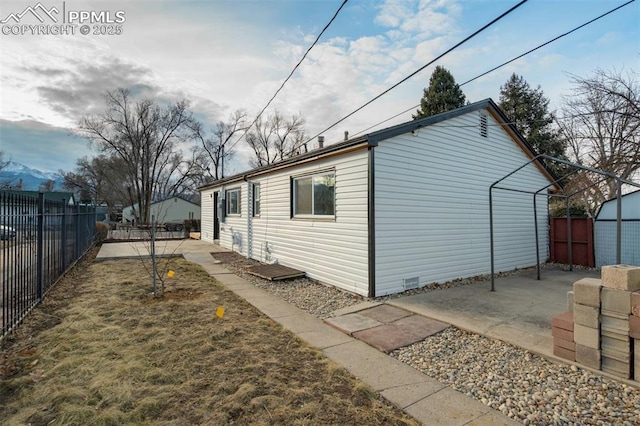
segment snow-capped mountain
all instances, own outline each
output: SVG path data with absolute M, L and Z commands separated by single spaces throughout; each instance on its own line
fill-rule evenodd
M 19 184 L 21 178 L 22 180 L 22 190 L 38 190 L 41 183 L 50 180 L 56 181 L 55 189 L 60 191 L 63 179 L 58 173 L 46 172 L 31 168 L 20 163 L 14 162 L 9 162 L 0 172 L 0 187 L 5 187 L 7 183 L 9 186 L 14 187 Z

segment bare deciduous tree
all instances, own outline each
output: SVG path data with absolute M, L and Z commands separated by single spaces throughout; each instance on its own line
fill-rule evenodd
M 91 159 L 84 157 L 77 160 L 77 166 L 74 172 L 59 171 L 64 179 L 63 184 L 64 188 L 73 192 L 78 195 L 80 200 L 101 205 L 106 204 L 110 211 L 115 211 L 116 207 L 132 203 L 127 192 L 129 179 L 126 173 L 126 163 L 118 156 L 99 155 Z
M 0 172 L 8 166 L 10 161 L 9 160 L 5 161 L 4 158 L 4 152 L 0 150 Z M 0 181 L 0 188 L 10 188 L 11 186 L 11 182 L 10 180 L 6 180 L 4 181 Z
M 106 111 L 102 114 L 83 117 L 78 126 L 78 130 L 102 151 L 110 156 L 115 155 L 122 159 L 124 164 L 123 173 L 127 176 L 133 201 L 139 204 L 138 218 L 143 223 L 150 223 L 150 206 L 153 199 L 177 192 L 184 188 L 194 164 L 183 160 L 181 146 L 191 138 L 194 121 L 187 101 L 180 101 L 170 105 L 162 106 L 149 99 L 134 102 L 127 89 L 119 89 L 105 94 Z
M 246 129 L 246 111 L 238 110 L 230 116 L 227 122 L 219 121 L 211 131 L 211 135 L 207 134 L 200 123 L 195 123 L 192 129 L 194 138 L 199 141 L 201 146 L 204 151 L 204 157 L 201 158 L 201 164 L 205 170 L 207 170 L 210 177 L 216 180 L 224 177 L 223 165 L 225 160 L 229 160 L 233 156 L 234 152 L 230 146 L 231 140 L 238 133 Z
M 249 131 L 246 136 L 247 142 L 254 152 L 255 158 L 251 163 L 252 167 L 264 166 L 299 154 L 301 150 L 305 151 L 303 145 L 305 140 L 304 131 L 305 119 L 300 115 L 294 115 L 287 119 L 277 111 L 272 115 L 264 120 L 260 117 L 254 124 L 254 130 Z
M 572 80 L 574 87 L 573 95 L 564 99 L 563 112 L 564 117 L 559 123 L 561 133 L 567 142 L 569 157 L 575 162 L 631 180 L 640 169 L 640 103 L 637 79 L 635 73 L 597 70 L 591 77 L 582 77 L 574 76 Z M 616 183 L 613 178 L 592 187 L 581 196 L 591 212 L 603 201 L 616 195 Z M 571 185 L 575 187 L 584 187 L 596 183 L 600 176 L 583 173 Z

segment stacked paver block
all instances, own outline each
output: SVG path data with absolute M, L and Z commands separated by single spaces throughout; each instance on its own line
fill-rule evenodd
M 573 314 L 570 312 L 565 312 L 552 317 L 552 333 L 554 345 L 553 350 L 554 355 L 573 361 L 575 361 L 575 353 L 574 330 Z
M 602 267 L 602 280 L 603 286 L 601 299 L 601 345 L 602 363 L 601 370 L 628 379 L 632 377 L 634 370 L 634 341 L 636 320 L 632 316 L 632 301 L 633 291 L 640 289 L 640 267 L 636 267 L 624 265 L 614 265 Z M 640 369 L 640 362 L 636 362 L 638 369 Z
M 601 369 L 600 332 L 600 311 L 602 282 L 598 279 L 588 278 L 584 278 L 574 283 L 573 288 L 573 300 L 574 302 L 573 309 L 575 351 L 576 361 L 591 368 L 597 369 Z
M 632 315 L 630 317 L 630 336 L 633 340 L 634 346 L 634 380 L 640 381 L 640 292 L 635 292 L 631 294 L 631 311 Z

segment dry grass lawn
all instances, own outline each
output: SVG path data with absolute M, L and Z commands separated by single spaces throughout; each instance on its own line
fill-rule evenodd
M 173 259 L 171 267 L 177 273 L 170 279 L 164 297 L 156 299 L 150 296 L 150 278 L 140 261 L 121 260 L 100 263 L 84 262 L 58 284 L 43 304 L 34 310 L 15 334 L 6 337 L 0 345 L 0 424 L 64 425 L 153 424 L 274 424 L 285 425 L 352 424 L 417 424 L 414 420 L 388 404 L 372 391 L 341 368 L 220 285 L 198 266 L 180 259 Z M 215 316 L 218 305 L 226 309 L 222 319 Z

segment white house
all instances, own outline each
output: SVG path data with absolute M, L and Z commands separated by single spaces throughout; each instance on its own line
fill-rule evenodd
M 222 179 L 200 188 L 202 204 L 202 240 L 212 242 L 219 239 L 221 245 L 262 262 L 277 262 L 306 272 L 309 277 L 340 288 L 371 297 L 400 292 L 406 289 L 490 272 L 489 189 L 491 184 L 532 159 L 534 155 L 525 140 L 507 123 L 507 119 L 492 100 L 488 99 L 449 112 L 405 123 L 329 146 L 274 164 Z M 493 194 L 496 265 L 497 272 L 536 264 L 534 221 L 531 195 L 512 191 L 497 191 Z M 511 189 L 536 190 L 553 182 L 552 176 L 540 163 L 534 162 L 502 183 Z M 538 199 L 541 258 L 548 258 L 547 203 Z
M 640 190 L 638 190 L 621 196 L 621 253 L 620 264 L 640 265 Z M 594 226 L 594 241 L 596 266 L 617 264 L 616 258 L 617 240 L 617 198 L 603 202 L 596 216 Z
M 187 219 L 199 219 L 201 214 L 201 206 L 176 196 L 151 203 L 150 214 L 155 217 L 157 223 L 172 223 L 181 222 Z M 123 208 L 122 217 L 123 223 L 136 221 L 139 214 L 138 202 L 134 205 Z

